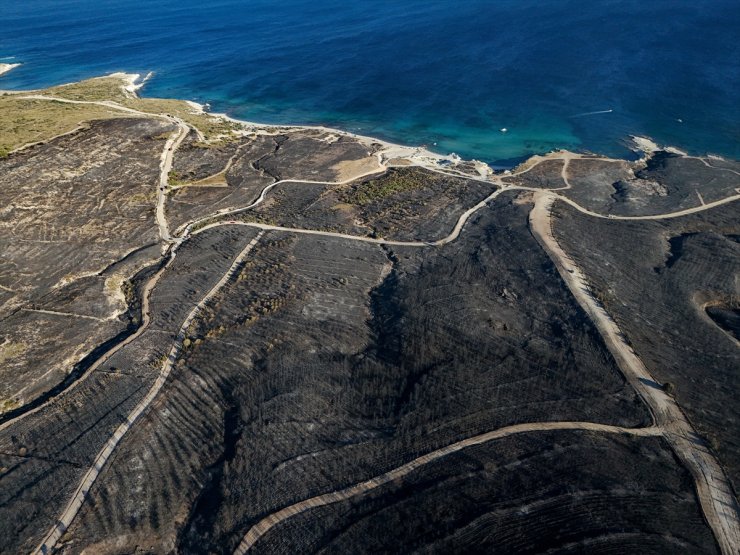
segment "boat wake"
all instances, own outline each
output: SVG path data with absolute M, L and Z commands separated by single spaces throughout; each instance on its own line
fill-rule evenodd
M 577 114 L 570 116 L 572 118 L 581 117 L 600 114 L 612 113 L 614 109 L 610 109 L 606 110 L 603 110 L 587 112 Z

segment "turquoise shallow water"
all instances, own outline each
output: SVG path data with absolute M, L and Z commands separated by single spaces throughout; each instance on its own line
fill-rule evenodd
M 24 64 L 0 79 L 0 88 L 39 87 L 115 71 L 156 73 L 142 92 L 146 95 L 194 99 L 239 118 L 272 123 L 324 124 L 410 144 L 425 144 L 436 150 L 501 163 L 555 148 L 583 149 L 611 155 L 626 155 L 625 137 L 636 133 L 698 153 L 710 152 L 740 159 L 740 9 L 737 1 L 545 1 L 511 0 L 490 1 L 412 0 L 341 1 L 331 0 L 175 1 L 153 0 L 146 2 L 109 1 L 27 0 L 0 3 L 0 58 Z

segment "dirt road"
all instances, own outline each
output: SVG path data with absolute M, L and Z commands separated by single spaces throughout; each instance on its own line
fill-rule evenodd
M 505 189 L 498 189 L 484 199 L 461 214 L 451 232 L 444 238 L 432 241 L 401 241 L 367 237 L 317 230 L 278 226 L 253 222 L 244 222 L 236 220 L 226 220 L 215 222 L 192 233 L 194 235 L 221 225 L 239 225 L 267 230 L 324 236 L 392 246 L 419 247 L 441 246 L 456 240 L 468 219 L 477 211 L 485 206 L 503 192 Z M 249 207 L 255 206 L 264 199 L 264 195 L 273 185 L 266 187 L 259 199 Z M 223 212 L 215 216 L 224 216 L 233 214 L 235 212 Z
M 542 422 L 513 425 L 471 437 L 423 455 L 401 466 L 380 475 L 341 490 L 331 492 L 296 503 L 278 511 L 262 519 L 249 530 L 233 553 L 237 555 L 245 555 L 255 544 L 264 535 L 271 529 L 285 520 L 307 510 L 360 496 L 378 487 L 403 477 L 429 463 L 466 448 L 516 434 L 553 430 L 585 430 L 606 433 L 627 434 L 639 436 L 653 436 L 660 435 L 661 431 L 654 427 L 634 429 L 584 422 Z
M 673 399 L 659 388 L 637 355 L 625 341 L 615 322 L 591 294 L 585 276 L 562 249 L 552 234 L 550 213 L 553 202 L 559 200 L 592 217 L 625 220 L 649 220 L 674 218 L 710 209 L 740 199 L 738 194 L 700 206 L 668 213 L 643 216 L 613 216 L 593 212 L 556 192 L 501 183 L 501 175 L 479 180 L 497 184 L 499 188 L 477 204 L 461 214 L 451 232 L 444 238 L 434 241 L 395 241 L 305 229 L 300 229 L 245 222 L 220 221 L 193 232 L 193 227 L 212 218 L 225 217 L 246 211 L 262 203 L 271 189 L 285 181 L 278 181 L 264 188 L 257 199 L 248 206 L 222 210 L 189 223 L 178 238 L 170 234 L 165 212 L 168 178 L 175 152 L 189 131 L 188 124 L 165 114 L 152 114 L 124 107 L 112 102 L 75 101 L 38 95 L 25 97 L 84 104 L 98 104 L 142 116 L 165 118 L 176 123 L 179 129 L 168 139 L 161 157 L 156 215 L 161 239 L 170 250 L 170 260 L 145 284 L 142 301 L 142 324 L 137 332 L 99 358 L 68 391 L 95 370 L 114 353 L 140 336 L 149 325 L 149 296 L 162 274 L 175 257 L 178 247 L 191 236 L 213 227 L 223 225 L 242 225 L 261 229 L 260 233 L 237 257 L 229 270 L 189 313 L 151 389 L 101 449 L 57 522 L 49 531 L 36 552 L 45 554 L 51 550 L 78 513 L 90 489 L 122 438 L 149 406 L 163 387 L 182 346 L 187 328 L 205 304 L 230 278 L 266 230 L 334 237 L 394 246 L 429 247 L 444 245 L 457 239 L 469 218 L 505 191 L 533 191 L 536 204 L 530 214 L 530 225 L 533 233 L 555 264 L 560 274 L 578 302 L 595 324 L 626 378 L 651 409 L 655 422 L 654 427 L 633 430 L 584 422 L 534 423 L 508 427 L 470 438 L 425 455 L 389 472 L 342 490 L 332 492 L 291 505 L 265 518 L 248 531 L 236 552 L 244 553 L 263 535 L 278 523 L 300 512 L 360 495 L 391 480 L 404 476 L 424 464 L 465 448 L 512 434 L 553 429 L 578 429 L 609 433 L 627 433 L 635 435 L 663 435 L 694 478 L 702 509 L 724 554 L 740 553 L 740 524 L 737 501 L 721 468 Z M 567 170 L 569 160 L 581 156 L 573 153 L 559 153 L 539 160 L 514 175 L 525 173 L 545 159 L 563 159 L 562 177 L 568 189 Z M 354 176 L 349 181 L 386 170 L 382 167 L 366 174 Z M 18 420 L 13 419 L 0 426 L 0 431 Z M 435 168 L 426 168 L 439 173 L 453 174 Z M 337 182 L 310 182 L 331 185 Z M 37 411 L 39 407 L 21 416 Z
M 705 516 L 715 535 L 723 553 L 735 555 L 740 551 L 740 510 L 728 480 L 719 464 L 672 397 L 659 387 L 654 387 L 657 383 L 635 352 L 627 343 L 616 323 L 592 294 L 585 275 L 560 246 L 552 233 L 551 222 L 551 208 L 557 196 L 543 191 L 535 194 L 535 205 L 530 214 L 530 229 L 555 264 L 561 276 L 578 302 L 591 319 L 599 331 L 626 378 L 650 408 L 657 426 L 694 478 L 699 499 Z
M 187 329 L 203 307 L 233 276 L 243 261 L 259 240 L 264 233 L 259 233 L 237 256 L 229 269 L 222 277 L 195 306 L 188 315 L 182 324 L 175 341 L 164 363 L 156 380 L 146 395 L 129 414 L 126 419 L 116 430 L 98 454 L 83 478 L 65 509 L 34 552 L 38 554 L 46 554 L 52 551 L 57 543 L 74 519 L 83 505 L 88 493 L 113 452 L 125 435 L 133 426 L 137 419 L 141 416 L 154 400 L 164 385 L 182 348 L 187 333 Z
M 167 245 L 172 239 L 169 230 L 169 226 L 166 218 L 165 207 L 169 185 L 168 181 L 170 172 L 173 164 L 174 154 L 177 149 L 188 134 L 190 129 L 188 125 L 178 118 L 173 117 L 169 119 L 178 125 L 178 131 L 168 139 L 162 152 L 160 163 L 160 176 L 157 194 L 156 218 L 161 240 L 164 242 L 163 249 L 167 249 Z

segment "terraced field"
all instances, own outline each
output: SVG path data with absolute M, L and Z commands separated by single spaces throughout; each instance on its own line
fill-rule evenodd
M 588 218 L 562 204 L 555 207 L 557 222 L 554 228 L 558 239 L 586 271 L 597 294 L 655 377 L 662 382 L 671 382 L 671 393 L 718 453 L 736 487 L 740 484 L 740 447 L 734 424 L 740 421 L 735 395 L 740 383 L 737 370 L 740 359 L 737 341 L 711 320 L 704 308 L 715 303 L 736 306 L 739 292 L 737 277 L 740 273 L 740 247 L 736 239 L 739 212 L 736 203 L 705 212 L 671 220 L 640 222 L 615 222 Z
M 1 198 L 0 227 L 3 247 L 0 262 L 0 317 L 3 321 L 2 340 L 6 347 L 24 355 L 4 359 L 0 372 L 0 401 L 7 410 L 32 401 L 65 377 L 80 359 L 109 338 L 125 331 L 129 324 L 121 284 L 144 265 L 154 263 L 159 257 L 157 229 L 153 216 L 160 151 L 173 127 L 158 120 L 129 118 L 96 122 L 87 128 L 45 144 L 34 146 L 0 161 Z
M 318 553 L 345 553 L 361 542 L 369 552 L 400 553 L 448 553 L 453 550 L 480 553 L 682 553 L 717 553 L 714 541 L 695 506 L 690 476 L 679 468 L 660 439 L 583 432 L 544 432 L 513 436 L 468 449 L 420 468 L 412 474 L 349 500 L 304 512 L 274 527 L 249 550 L 255 554 L 307 552 Z M 602 462 L 606 457 L 611 462 L 607 468 Z
M 648 425 L 649 415 L 619 373 L 611 357 L 558 280 L 553 269 L 526 230 L 527 206 L 508 201 L 472 221 L 464 239 L 434 252 L 409 248 L 391 250 L 350 241 L 268 232 L 258 243 L 237 279 L 222 289 L 203 313 L 166 402 L 123 443 L 118 460 L 101 478 L 71 535 L 95 544 L 127 535 L 124 545 L 150 541 L 197 552 L 208 545 L 235 546 L 241 533 L 265 513 L 318 493 L 365 479 L 423 453 L 471 435 L 515 423 L 548 420 L 593 421 L 625 426 Z M 118 507 L 112 501 L 120 491 L 134 492 Z M 181 522 L 181 529 L 160 526 L 159 522 Z M 538 292 L 531 292 L 530 279 L 542 284 Z M 511 256 L 515 252 L 532 252 L 529 258 Z M 186 433 L 173 422 L 188 423 Z
M 266 201 L 253 209 L 241 214 L 241 219 L 287 227 L 333 231 L 359 236 L 379 237 L 403 241 L 433 241 L 445 237 L 454 226 L 460 214 L 496 190 L 493 184 L 440 174 L 416 168 L 393 169 L 378 177 L 373 176 L 342 185 L 304 182 L 284 182 L 272 189 Z
M 107 439 L 143 397 L 154 382 L 173 342 L 176 329 L 170 322 L 181 323 L 189 311 L 228 268 L 237 252 L 257 234 L 251 230 L 239 229 L 237 233 L 219 229 L 190 241 L 165 272 L 151 296 L 151 323 L 137 339 L 116 352 L 85 379 L 78 382 L 62 396 L 17 420 L 0 432 L 0 465 L 3 469 L 0 505 L 0 518 L 7 533 L 3 534 L 0 549 L 5 552 L 27 552 L 33 549 L 63 510 L 64 505 Z
M 493 552 L 498 553 L 737 553 L 740 542 L 737 496 L 737 338 L 740 174 L 736 162 L 660 151 L 631 162 L 563 151 L 534 157 L 509 173 L 494 173 L 484 165 L 320 128 L 268 127 L 222 120 L 181 101 L 137 98 L 128 76 L 114 76 L 27 94 L 13 92 L 14 106 L 49 108 L 23 117 L 45 124 L 33 137 L 41 141 L 0 159 L 7 208 L 0 210 L 0 237 L 8 247 L 0 258 L 0 411 L 0 552 L 77 553 Z M 18 133 L 0 139 L 0 146 L 20 141 Z M 66 113 L 54 129 L 48 114 Z

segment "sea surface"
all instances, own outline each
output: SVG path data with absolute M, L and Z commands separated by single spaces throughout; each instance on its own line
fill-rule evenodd
M 212 110 L 248 120 L 270 123 L 323 124 L 412 145 L 426 145 L 435 150 L 506 166 L 524 156 L 557 148 L 584 150 L 615 156 L 627 156 L 626 137 L 637 134 L 699 154 L 711 153 L 740 159 L 740 2 L 736 0 L 619 0 L 372 0 L 157 0 L 139 1 L 0 0 L 0 62 L 24 64 L 0 78 L 0 88 L 37 88 L 117 71 L 155 74 L 140 93 L 146 96 L 178 97 L 209 104 Z

